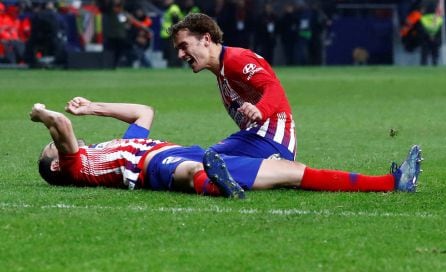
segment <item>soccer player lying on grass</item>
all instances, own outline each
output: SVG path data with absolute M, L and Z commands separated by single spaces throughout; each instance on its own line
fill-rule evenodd
M 399 168 L 393 163 L 392 173 L 380 176 L 368 176 L 355 173 L 331 170 L 319 170 L 310 168 L 299 162 L 219 155 L 212 148 L 206 151 L 198 146 L 183 147 L 169 142 L 147 139 L 154 115 L 152 108 L 137 104 L 92 102 L 84 98 L 76 97 L 67 103 L 66 111 L 75 115 L 92 115 L 112 117 L 130 124 L 123 138 L 87 146 L 77 139 L 69 119 L 61 113 L 49 110 L 42 104 L 35 104 L 30 113 L 31 121 L 42 122 L 48 129 L 53 141 L 45 146 L 39 158 L 39 172 L 47 182 L 54 185 L 99 186 L 119 188 L 178 191 L 217 196 L 220 195 L 233 198 L 244 198 L 244 190 L 268 189 L 282 187 L 321 191 L 400 191 L 415 192 L 420 171 L 421 151 L 416 145 L 411 148 L 407 158 Z

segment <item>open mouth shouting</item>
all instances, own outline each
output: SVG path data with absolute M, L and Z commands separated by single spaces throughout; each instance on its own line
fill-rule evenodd
M 188 56 L 183 59 L 183 60 L 188 63 L 191 68 L 194 63 L 195 63 L 195 59 L 189 56 Z

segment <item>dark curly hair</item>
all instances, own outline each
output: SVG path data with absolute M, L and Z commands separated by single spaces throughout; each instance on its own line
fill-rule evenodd
M 171 38 L 172 38 L 181 30 L 187 29 L 194 34 L 197 34 L 201 36 L 207 33 L 209 33 L 212 41 L 218 44 L 223 42 L 223 33 L 218 25 L 212 18 L 207 15 L 200 13 L 190 13 L 182 20 L 175 24 L 169 28 L 168 32 Z

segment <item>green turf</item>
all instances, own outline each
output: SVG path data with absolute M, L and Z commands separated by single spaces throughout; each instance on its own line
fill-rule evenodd
M 236 201 L 175 193 L 105 189 L 61 188 L 48 186 L 38 176 L 36 162 L 38 153 L 50 139 L 43 125 L 29 122 L 28 113 L 35 101 L 45 103 L 50 108 L 60 111 L 71 97 L 81 95 L 93 100 L 147 103 L 153 106 L 158 113 L 150 136 L 186 145 L 200 144 L 206 147 L 237 130 L 221 104 L 214 77 L 206 71 L 195 76 L 190 70 L 45 71 L 0 71 L 0 153 L 2 164 L 0 172 L 0 271 L 442 271 L 446 270 L 446 208 L 445 204 L 446 118 L 446 68 L 420 68 L 375 67 L 367 68 L 333 67 L 303 69 L 277 68 L 277 73 L 287 91 L 297 125 L 299 160 L 313 167 L 342 169 L 371 174 L 387 173 L 392 160 L 400 163 L 413 143 L 421 144 L 425 160 L 418 193 L 414 194 L 396 193 L 333 193 L 280 190 L 247 193 L 247 200 Z M 72 119 L 77 135 L 89 142 L 98 142 L 121 136 L 126 126 L 112 119 L 93 117 L 77 117 Z M 398 131 L 395 137 L 388 135 L 391 129 Z

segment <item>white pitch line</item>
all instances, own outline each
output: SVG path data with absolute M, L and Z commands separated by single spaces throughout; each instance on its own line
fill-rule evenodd
M 157 213 L 187 214 L 196 213 L 217 213 L 219 214 L 232 213 L 260 215 L 265 214 L 277 216 L 303 215 L 330 216 L 357 217 L 405 217 L 428 218 L 436 218 L 440 215 L 426 212 L 404 213 L 382 212 L 340 211 L 334 210 L 305 210 L 293 208 L 294 209 L 269 209 L 265 210 L 261 209 L 251 209 L 247 208 L 235 209 L 216 206 L 208 208 L 178 207 L 156 207 L 152 208 L 145 206 L 132 205 L 126 206 L 116 206 L 84 205 L 86 206 L 60 203 L 48 205 L 36 205 L 25 203 L 16 203 L 0 202 L 0 209 L 26 209 L 30 208 L 51 209 L 92 209 L 123 210 L 127 210 L 148 212 Z

